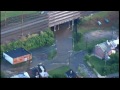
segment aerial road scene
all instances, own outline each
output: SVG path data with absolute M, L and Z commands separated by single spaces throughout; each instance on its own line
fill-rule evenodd
M 1 69 L 0 77 L 3 78 L 119 78 L 119 11 L 1 11 L 1 28 L 0 26 L 1 32 L 1 50 L 0 55 L 1 59 L 0 63 Z

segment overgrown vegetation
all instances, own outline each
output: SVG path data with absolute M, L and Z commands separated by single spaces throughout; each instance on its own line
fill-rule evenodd
M 93 69 L 94 67 L 101 75 L 105 75 L 112 74 L 118 72 L 119 72 L 119 53 L 118 52 L 115 54 L 113 54 L 109 57 L 111 57 L 111 59 L 105 62 L 104 60 L 100 60 L 100 59 L 94 56 L 91 56 L 89 61 L 91 64 Z
M 24 38 L 17 41 L 11 42 L 10 43 L 1 45 L 1 54 L 4 52 L 15 49 L 16 48 L 22 47 L 26 49 L 27 50 L 29 50 L 37 48 L 44 46 L 49 46 L 53 44 L 54 40 L 54 35 L 52 31 L 51 32 L 50 28 L 49 28 L 45 30 L 46 31 L 39 34 L 37 34 L 29 35 L 29 36 Z

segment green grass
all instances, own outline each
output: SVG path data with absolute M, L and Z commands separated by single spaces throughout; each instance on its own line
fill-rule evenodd
M 56 50 L 54 50 L 50 51 L 50 53 L 48 55 L 48 60 L 51 60 L 56 56 L 57 52 Z
M 120 68 L 119 67 L 119 63 L 113 62 L 114 63 L 109 63 L 114 60 L 110 59 L 110 60 L 106 62 L 106 65 L 105 65 L 105 61 L 98 58 L 94 56 L 91 56 L 89 62 L 90 62 L 93 67 L 94 65 L 94 67 L 101 75 L 105 75 L 112 74 L 120 71 L 118 70 L 120 69 L 116 69 L 116 68 Z M 111 71 L 105 71 L 108 73 L 104 74 L 106 73 L 103 73 L 102 69 L 105 67 L 106 67 L 108 68 L 106 69 Z M 113 65 L 117 64 L 118 66 L 114 69 L 113 70 Z M 112 71 L 110 70 L 112 69 Z M 116 59 L 116 61 L 117 61 L 117 60 Z M 114 66 L 114 67 L 115 67 L 116 66 Z
M 6 18 L 17 16 L 22 15 L 22 11 L 6 11 Z M 36 13 L 38 11 L 23 11 L 23 14 L 29 14 Z M 1 21 L 5 19 L 5 11 L 1 11 Z
M 96 19 L 101 18 L 107 17 L 112 11 L 103 11 L 96 13 L 91 16 L 85 16 L 83 19 L 84 22 L 88 22 L 88 21 Z
M 50 75 L 50 76 L 54 77 L 55 76 L 56 77 L 65 78 L 66 76 L 65 75 L 65 71 L 66 73 L 69 69 L 69 67 L 67 66 L 64 66 L 57 68 L 48 72 Z M 59 76 L 57 76 L 57 75 L 58 75 Z
M 102 60 L 94 56 L 91 56 L 89 61 L 93 66 L 94 64 L 94 67 L 101 75 L 102 71 L 101 73 L 101 68 L 105 66 L 105 61 Z

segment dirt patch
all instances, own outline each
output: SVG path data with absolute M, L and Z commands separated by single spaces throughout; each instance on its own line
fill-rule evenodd
M 88 41 L 97 40 L 104 38 L 111 39 L 113 36 L 113 39 L 116 39 L 118 37 L 117 32 L 118 31 L 110 31 L 106 30 L 108 31 L 104 30 L 95 30 L 97 31 L 92 31 L 88 33 L 87 32 L 84 36 L 84 38 L 88 38 Z
M 115 11 L 110 11 L 112 12 L 109 12 L 107 16 L 103 18 L 98 17 L 94 18 L 92 18 L 84 24 L 81 26 L 86 27 L 93 27 L 106 28 L 111 28 L 113 26 L 118 27 L 119 25 L 119 12 Z M 106 17 L 109 21 L 109 23 L 107 23 L 106 24 L 105 19 Z M 98 21 L 100 21 L 102 24 L 100 27 L 97 22 Z M 93 16 L 92 15 L 92 17 L 93 17 Z

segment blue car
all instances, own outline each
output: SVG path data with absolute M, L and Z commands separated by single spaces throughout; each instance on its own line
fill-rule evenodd
M 105 18 L 105 22 L 108 23 L 109 23 L 109 20 Z

